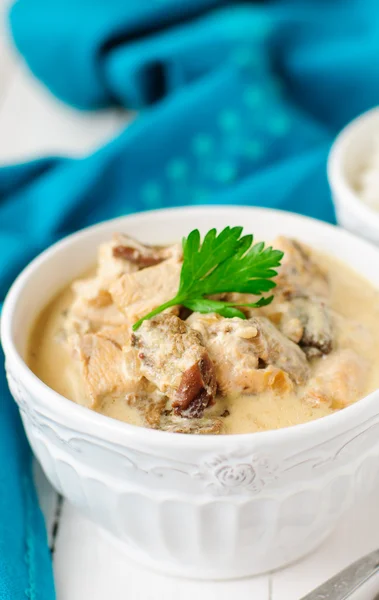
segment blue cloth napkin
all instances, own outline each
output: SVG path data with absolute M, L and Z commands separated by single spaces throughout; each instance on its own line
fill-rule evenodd
M 201 0 L 20 0 L 11 9 L 10 20 L 15 44 L 36 76 L 59 98 L 81 109 L 96 109 L 117 105 L 141 111 L 135 122 L 118 137 L 95 154 L 79 160 L 55 157 L 0 169 L 0 302 L 18 271 L 42 249 L 65 234 L 98 220 L 139 210 L 178 205 L 212 203 L 248 204 L 288 209 L 333 222 L 334 216 L 325 171 L 327 151 L 337 131 L 354 116 L 379 103 L 379 16 L 376 0 L 271 0 L 263 3 Z M 6 389 L 4 375 L 0 373 L 1 420 L 0 424 L 0 600 L 51 600 L 54 595 L 46 538 L 31 479 L 30 454 L 14 406 Z

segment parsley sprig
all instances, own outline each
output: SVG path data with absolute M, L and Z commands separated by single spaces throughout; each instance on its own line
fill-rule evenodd
M 262 297 L 257 301 L 252 303 L 225 302 L 211 299 L 206 296 L 231 292 L 245 293 L 257 295 L 267 292 L 274 288 L 276 284 L 272 279 L 277 273 L 276 268 L 280 266 L 283 252 L 265 246 L 264 242 L 254 243 L 253 235 L 241 236 L 244 227 L 227 227 L 217 235 L 216 229 L 212 229 L 207 233 L 202 243 L 199 231 L 195 228 L 183 241 L 183 261 L 178 292 L 175 297 L 144 316 L 133 325 L 133 330 L 137 330 L 144 320 L 149 319 L 172 306 L 181 305 L 191 310 L 202 313 L 209 313 L 214 312 L 226 317 L 238 317 L 245 320 L 245 314 L 237 307 L 258 307 L 269 305 L 274 296 Z

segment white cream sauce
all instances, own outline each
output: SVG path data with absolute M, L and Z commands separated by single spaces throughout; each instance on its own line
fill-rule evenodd
M 337 260 L 321 255 L 319 259 L 328 272 L 331 285 L 331 307 L 349 320 L 349 327 L 340 332 L 338 339 L 338 347 L 350 347 L 366 360 L 369 366 L 367 378 L 363 383 L 362 391 L 353 400 L 357 400 L 379 387 L 379 293 L 362 277 Z M 72 301 L 72 293 L 70 289 L 65 289 L 45 308 L 34 326 L 30 340 L 28 360 L 29 365 L 36 375 L 50 387 L 67 398 L 83 405 L 87 403 L 78 367 L 68 348 L 62 341 L 62 330 L 66 311 Z M 313 420 L 331 413 L 336 409 L 323 405 L 314 407 L 301 400 L 302 390 L 298 388 L 297 392 L 283 397 L 270 393 L 266 393 L 253 396 L 239 396 L 217 399 L 215 406 L 207 410 L 207 414 L 220 416 L 227 409 L 230 414 L 223 418 L 224 432 L 230 434 L 251 432 L 285 427 Z M 138 425 L 144 425 L 138 410 L 120 401 L 106 403 L 101 409 L 102 413 L 117 419 Z M 320 359 L 315 359 L 312 364 L 312 371 L 316 369 Z M 363 332 L 357 336 L 356 331 Z

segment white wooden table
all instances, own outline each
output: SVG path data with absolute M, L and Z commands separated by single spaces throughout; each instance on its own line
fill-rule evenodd
M 379 546 L 379 490 L 367 500 L 361 502 L 339 526 L 336 532 L 318 551 L 301 562 L 280 572 L 256 578 L 222 583 L 185 581 L 152 573 L 125 559 L 101 534 L 95 526 L 82 518 L 71 505 L 63 503 L 54 544 L 55 548 L 53 557 L 58 600 L 126 600 L 191 600 L 195 597 L 199 600 L 229 600 L 233 596 L 239 600 L 297 600 L 352 561 Z M 29 159 L 37 156 L 53 154 L 81 155 L 104 143 L 129 121 L 126 113 L 111 111 L 96 114 L 76 112 L 60 103 L 35 81 L 12 51 L 5 32 L 5 0 L 0 0 L 0 165 Z M 46 517 L 51 538 L 57 499 L 47 482 L 39 474 L 38 485 L 42 507 Z M 366 600 L 374 597 L 374 589 L 379 590 L 379 581 L 351 598 Z

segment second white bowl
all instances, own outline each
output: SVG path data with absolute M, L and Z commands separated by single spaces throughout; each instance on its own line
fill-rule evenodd
M 332 147 L 328 161 L 328 177 L 336 212 L 338 223 L 346 229 L 379 245 L 379 213 L 369 206 L 359 197 L 358 186 L 358 179 L 361 172 L 366 168 L 370 161 L 370 153 L 373 152 L 374 138 L 379 136 L 379 107 L 365 113 L 347 125 L 337 137 Z

